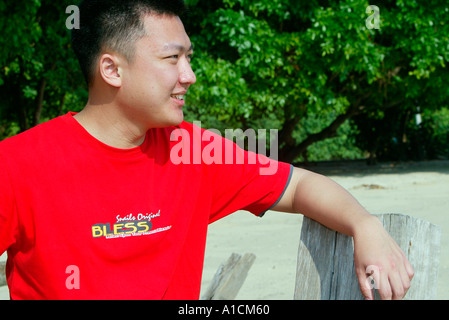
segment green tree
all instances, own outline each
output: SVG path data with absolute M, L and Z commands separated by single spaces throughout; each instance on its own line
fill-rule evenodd
M 380 29 L 368 29 L 366 25 L 368 1 L 355 0 L 337 1 L 245 0 L 217 0 L 208 2 L 190 1 L 192 8 L 188 26 L 192 31 L 197 54 L 194 64 L 199 80 L 189 98 L 192 116 L 207 120 L 213 115 L 213 125 L 223 123 L 227 126 L 257 127 L 268 123 L 279 126 L 281 146 L 279 154 L 282 160 L 293 161 L 306 152 L 312 144 L 336 136 L 341 128 L 349 125 L 348 120 L 354 119 L 351 124 L 356 127 L 358 145 L 374 156 L 383 140 L 392 138 L 403 124 L 397 122 L 382 128 L 386 114 L 402 116 L 402 120 L 419 105 L 422 109 L 436 110 L 445 105 L 449 95 L 447 63 L 449 58 L 447 13 L 449 9 L 446 1 L 384 1 L 380 7 Z
M 68 104 L 72 110 L 78 108 L 86 97 L 86 93 L 77 61 L 70 47 L 70 31 L 66 27 L 66 20 L 68 16 L 65 12 L 66 7 L 71 4 L 69 0 L 63 1 L 35 0 L 18 0 L 0 2 L 0 27 L 3 32 L 0 41 L 0 136 L 6 137 L 19 132 L 24 131 L 44 121 L 68 111 Z

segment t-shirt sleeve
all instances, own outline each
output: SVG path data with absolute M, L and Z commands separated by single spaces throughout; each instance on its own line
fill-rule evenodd
M 7 170 L 7 167 L 2 158 L 2 154 L 0 154 L 0 254 L 3 254 L 11 245 L 15 243 L 15 237 L 17 229 L 17 219 L 14 195 L 10 177 Z
M 233 142 L 217 135 L 209 134 L 214 136 L 214 139 L 221 139 L 222 146 L 221 155 L 222 160 L 220 164 L 214 164 L 209 177 L 212 197 L 211 208 L 210 222 L 213 222 L 227 215 L 239 210 L 246 210 L 260 217 L 280 200 L 286 189 L 290 181 L 293 169 L 292 165 L 274 160 L 269 158 L 264 155 L 246 151 L 242 149 Z M 207 156 L 206 147 L 203 151 L 204 158 L 207 160 Z M 217 154 L 213 155 L 217 160 Z

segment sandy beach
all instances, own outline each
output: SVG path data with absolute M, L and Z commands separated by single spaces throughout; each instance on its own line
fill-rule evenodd
M 433 161 L 416 163 L 385 164 L 369 167 L 362 162 L 351 162 L 324 164 L 308 167 L 309 169 L 329 176 L 348 190 L 372 213 L 401 213 L 425 220 L 442 227 L 439 279 L 437 299 L 449 299 L 449 161 Z M 302 220 L 302 216 L 269 211 L 263 218 L 254 217 L 251 213 L 240 211 L 210 225 L 207 244 L 202 286 L 202 293 L 206 289 L 220 264 L 234 252 L 239 254 L 252 253 L 256 254 L 256 259 L 236 299 L 264 300 L 269 299 L 275 300 L 280 299 L 291 300 L 293 297 L 296 273 L 297 253 Z M 0 299 L 9 299 L 8 288 L 5 286 L 0 288 Z M 6 259 L 4 254 L 1 259 Z

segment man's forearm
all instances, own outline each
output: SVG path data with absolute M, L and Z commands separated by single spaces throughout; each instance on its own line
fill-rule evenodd
M 292 199 L 292 207 L 294 212 L 300 213 L 332 229 L 350 236 L 354 236 L 357 227 L 365 224 L 364 222 L 370 221 L 376 218 L 367 212 L 359 202 L 347 191 L 342 187 L 327 177 L 304 170 L 295 168 L 294 174 L 297 182 Z

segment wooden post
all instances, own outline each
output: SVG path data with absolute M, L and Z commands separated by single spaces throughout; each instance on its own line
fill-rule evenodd
M 6 261 L 0 261 L 0 286 L 8 285 L 7 284 L 5 271 Z
M 364 299 L 360 291 L 354 267 L 352 238 L 331 230 L 308 218 L 304 217 L 298 254 L 297 272 L 294 299 L 349 300 L 359 300 Z M 385 228 L 396 241 L 403 251 L 414 268 L 415 274 L 405 299 L 413 300 L 420 299 L 435 299 L 436 295 L 438 276 L 441 228 L 426 221 L 409 216 L 397 214 L 384 214 L 378 216 Z M 376 297 L 379 297 L 376 290 Z
M 248 272 L 255 260 L 256 256 L 253 254 L 248 253 L 243 256 L 233 253 L 228 260 L 219 267 L 212 281 L 201 300 L 233 300 L 236 296 L 246 278 Z

